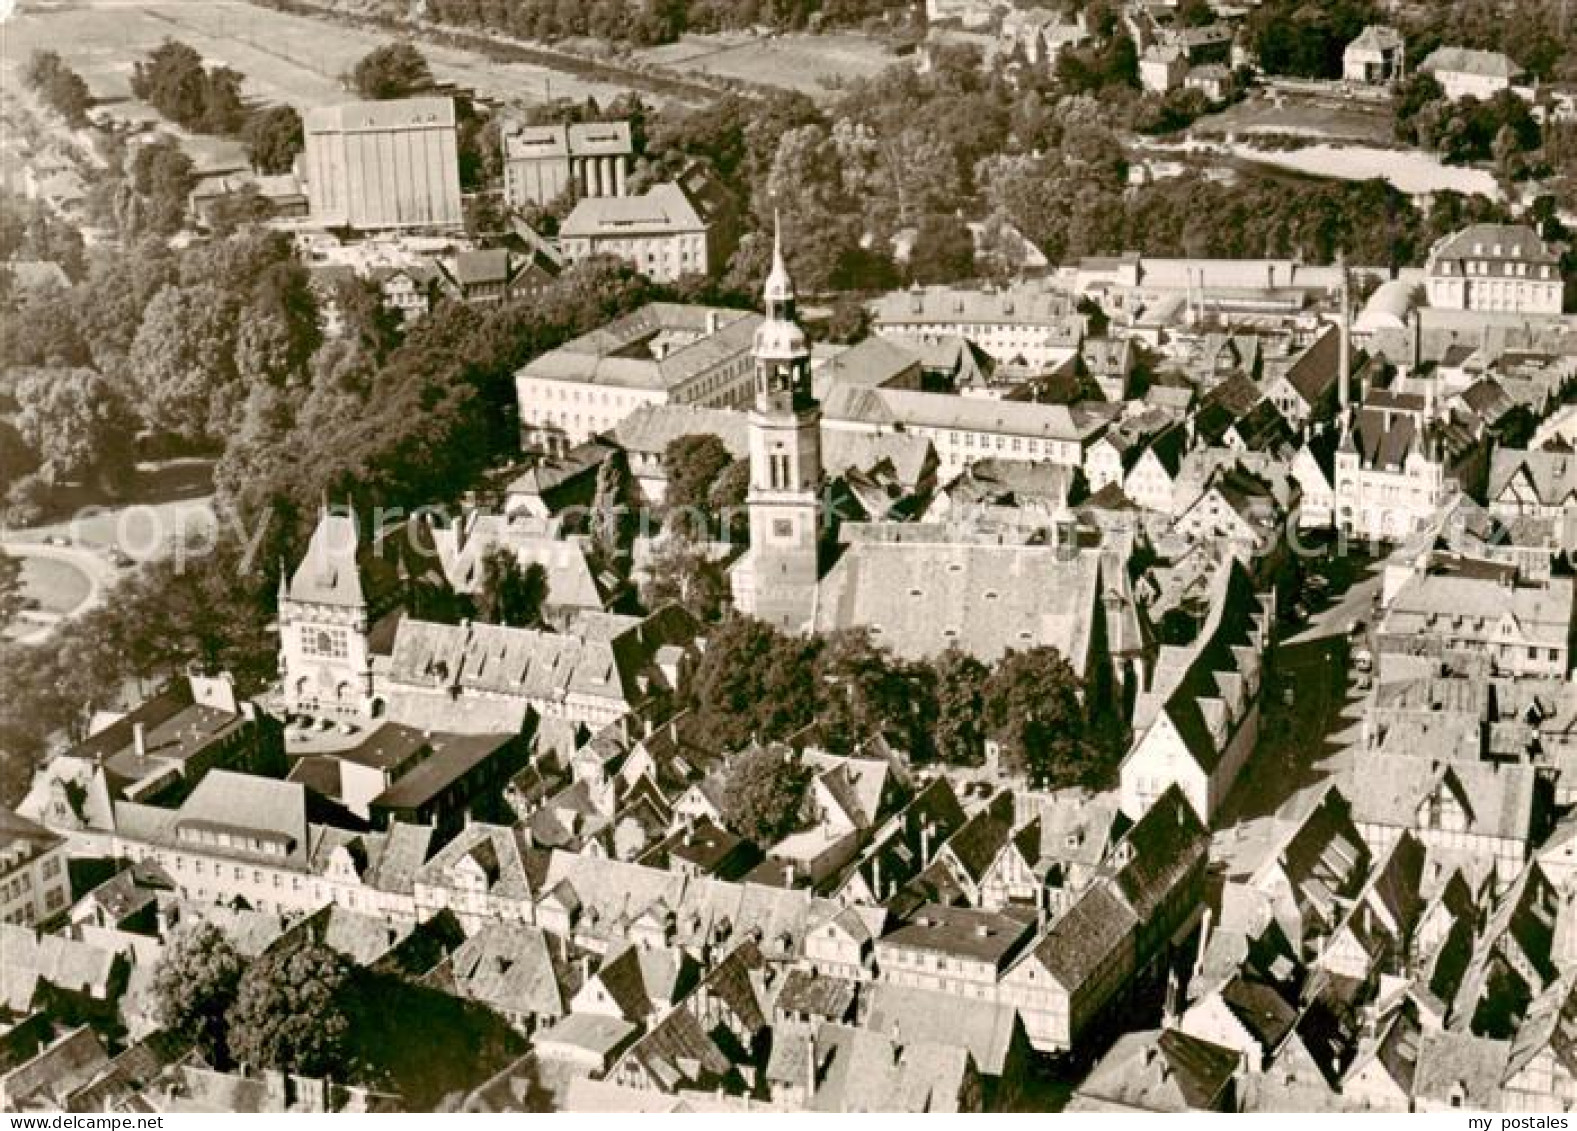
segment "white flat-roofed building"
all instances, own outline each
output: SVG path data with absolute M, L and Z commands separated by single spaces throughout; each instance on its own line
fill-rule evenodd
M 752 398 L 753 336 L 762 318 L 754 312 L 671 303 L 654 303 L 534 359 L 515 374 L 524 446 L 535 450 L 565 450 L 614 428 L 640 406 L 648 404 L 682 404 L 714 408 L 744 408 Z
M 513 207 L 548 204 L 571 186 L 580 198 L 624 197 L 627 193 L 627 179 L 633 146 L 629 122 L 619 121 L 528 126 L 520 125 L 506 126 L 503 135 L 505 197 Z
M 459 176 L 455 106 L 447 96 L 346 104 L 309 110 L 304 119 L 306 177 L 311 218 L 322 225 L 368 230 L 414 228 L 459 228 L 463 222 Z

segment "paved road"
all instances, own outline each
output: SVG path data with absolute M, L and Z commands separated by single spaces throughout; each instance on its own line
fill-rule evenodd
M 22 628 L 12 638 L 24 643 L 36 643 L 46 638 L 60 621 L 83 614 L 102 602 L 105 591 L 115 583 L 120 571 L 101 553 L 85 547 L 50 545 L 38 541 L 16 538 L 0 542 L 0 550 L 16 558 L 32 557 L 60 562 L 78 570 L 87 578 L 89 585 L 87 594 L 74 608 L 60 613 L 37 610 L 26 612 L 19 619 Z
M 90 592 L 75 608 L 61 614 L 34 610 L 22 615 L 23 628 L 10 627 L 6 635 L 25 643 L 41 642 L 62 620 L 81 615 L 97 606 L 124 571 L 110 560 L 110 552 L 118 550 L 134 562 L 155 560 L 168 555 L 175 543 L 213 531 L 215 521 L 208 496 L 153 504 L 134 504 L 28 529 L 0 527 L 0 550 L 17 557 L 39 557 L 73 566 L 88 578 Z

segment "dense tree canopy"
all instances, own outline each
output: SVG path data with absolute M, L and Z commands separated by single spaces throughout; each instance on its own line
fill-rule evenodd
M 65 64 L 57 52 L 50 50 L 35 50 L 29 58 L 23 76 L 25 84 L 74 128 L 88 125 L 87 109 L 92 105 L 91 93 L 86 83 L 78 73 Z
M 205 1059 L 222 1069 L 230 1064 L 227 1015 L 236 999 L 245 964 L 219 927 L 203 921 L 181 934 L 164 950 L 155 969 L 153 987 L 162 1025 L 174 1034 L 193 1043 Z
M 132 443 L 136 428 L 136 418 L 117 390 L 91 368 L 28 370 L 16 376 L 14 395 L 19 407 L 14 427 L 38 459 L 38 472 L 48 484 L 96 478 L 111 490 L 128 479 L 133 461 Z
M 321 1076 L 344 1069 L 343 1053 L 350 1030 L 346 1007 L 352 981 L 352 968 L 339 953 L 321 944 L 308 942 L 265 954 L 248 967 L 237 988 L 235 1001 L 227 1014 L 229 1047 L 236 1061 L 256 1069 L 274 1069 L 310 1076 Z
M 1052 648 L 1009 651 L 993 671 L 983 690 L 984 720 L 1006 766 L 1027 775 L 1034 787 L 1052 789 L 1082 784 L 1104 785 L 1103 777 L 1112 767 L 1110 760 L 1096 756 L 1081 694 L 1086 690 L 1064 658 Z
M 709 493 L 732 459 L 719 436 L 707 433 L 682 435 L 670 440 L 664 451 L 663 460 L 667 483 L 664 501 L 670 515 L 670 527 L 695 537 L 704 537 L 711 526 L 713 517 Z
M 205 70 L 200 52 L 185 43 L 167 39 L 144 59 L 136 62 L 131 81 L 133 94 L 153 105 L 160 113 L 185 129 L 212 134 L 235 133 L 245 121 L 245 108 L 240 93 L 243 75 L 223 65 Z
M 767 847 L 811 823 L 815 817 L 810 805 L 811 769 L 801 758 L 785 747 L 763 746 L 745 751 L 736 757 L 728 768 L 724 781 L 722 805 L 725 824 L 737 834 Z
M 9 624 L 25 607 L 26 601 L 21 560 L 0 550 L 0 629 Z
M 1264 0 L 1245 17 L 1244 35 L 1261 68 L 1269 74 L 1301 76 L 1311 78 L 1338 78 L 1342 72 L 1342 57 L 1345 46 L 1360 34 L 1366 24 L 1383 22 L 1372 0 Z
M 521 628 L 534 628 L 541 626 L 543 609 L 549 595 L 547 574 L 540 562 L 533 562 L 523 565 L 512 551 L 503 545 L 494 545 L 484 555 L 482 585 L 476 600 L 477 616 L 483 622 Z
M 243 128 L 242 135 L 251 165 L 257 172 L 265 174 L 280 174 L 289 172 L 297 155 L 302 151 L 304 144 L 303 124 L 299 113 L 289 105 L 277 105 L 256 111 L 249 115 Z
M 372 100 L 401 99 L 430 90 L 434 80 L 427 59 L 414 44 L 402 41 L 376 48 L 357 62 L 348 79 L 350 87 L 362 98 Z

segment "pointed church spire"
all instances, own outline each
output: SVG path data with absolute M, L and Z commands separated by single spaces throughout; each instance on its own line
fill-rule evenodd
M 764 286 L 764 295 L 766 310 L 769 317 L 793 319 L 791 305 L 795 296 L 793 283 L 786 266 L 782 248 L 781 216 L 775 209 L 772 260 L 770 270 Z

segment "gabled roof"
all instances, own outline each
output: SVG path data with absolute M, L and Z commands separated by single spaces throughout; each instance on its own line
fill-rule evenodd
M 1242 1060 L 1238 1053 L 1175 1029 L 1130 1032 L 1121 1036 L 1079 1087 L 1070 1110 L 1080 1110 L 1082 1101 L 1093 1100 L 1146 1111 L 1171 1112 L 1218 1110 Z
M 1213 584 L 1209 617 L 1194 644 L 1164 655 L 1151 690 L 1142 697 L 1135 711 L 1135 730 L 1147 729 L 1164 713 L 1201 769 L 1212 774 L 1225 749 L 1215 733 L 1224 722 L 1230 728 L 1250 705 L 1245 701 L 1249 684 L 1257 684 L 1261 644 L 1266 630 L 1264 601 L 1239 563 L 1234 559 Z
M 956 863 L 969 881 L 978 885 L 1004 848 L 1009 844 L 1015 829 L 1015 810 L 1013 794 L 1008 790 L 995 795 L 990 804 L 977 811 L 946 843 L 943 849 Z
M 878 1032 L 823 1023 L 817 1030 L 813 1047 L 817 1080 L 808 1108 L 813 1111 L 868 1112 L 957 1112 L 972 1063 L 968 1051 L 954 1044 L 925 1041 L 898 1044 Z
M 822 582 L 815 618 L 818 633 L 866 625 L 878 641 L 905 659 L 929 657 L 956 646 L 986 662 L 995 662 L 1005 651 L 1045 645 L 1056 648 L 1077 671 L 1085 667 L 1098 608 L 1099 558 L 1084 552 L 1071 558 L 1058 547 L 938 543 L 860 543 L 849 545 Z
M 1532 491 L 1535 502 L 1545 506 L 1577 506 L 1577 456 L 1570 452 L 1547 450 L 1532 451 L 1497 447 L 1491 457 L 1487 496 L 1492 505 L 1516 482 L 1525 482 Z
M 983 1076 L 1002 1077 L 1019 1023 L 1017 1009 L 1011 1003 L 986 1001 L 881 982 L 869 987 L 862 1026 L 888 1036 L 902 1047 L 921 1041 L 955 1045 L 967 1048 Z
M 286 595 L 290 601 L 354 608 L 365 605 L 357 560 L 359 533 L 354 515 L 325 511 L 321 514 L 301 561 L 289 583 Z

